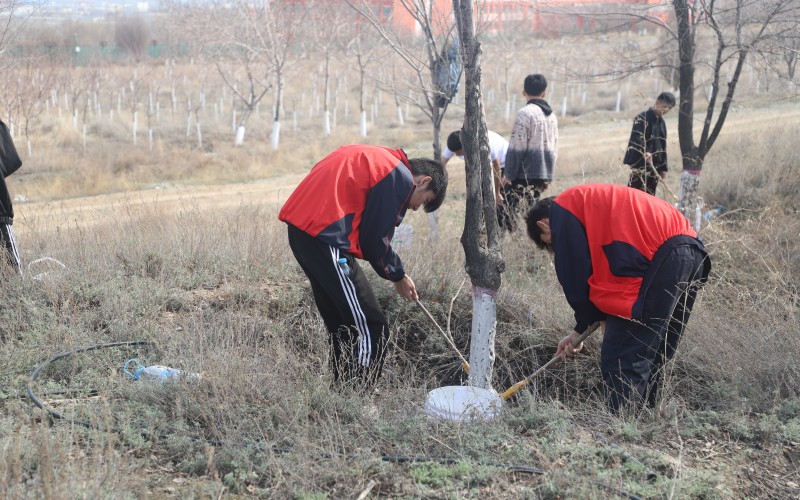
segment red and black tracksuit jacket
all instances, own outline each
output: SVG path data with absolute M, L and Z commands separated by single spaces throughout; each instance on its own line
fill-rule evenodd
M 332 246 L 368 261 L 380 276 L 391 281 L 399 281 L 405 275 L 401 259 L 390 246 L 395 227 L 401 223 L 415 188 L 407 157 L 401 149 L 390 149 L 378 146 L 350 145 L 338 149 L 317 164 L 291 195 L 278 215 L 281 220 Z
M 696 248 L 705 255 L 705 249 L 686 218 L 667 202 L 638 190 L 619 185 L 603 184 L 587 184 L 568 189 L 555 198 L 551 206 L 549 219 L 556 272 L 567 299 L 575 314 L 577 332 L 583 332 L 591 324 L 612 315 L 627 318 L 640 318 L 643 313 L 645 295 L 656 274 L 667 270 L 661 268 L 664 259 L 676 247 L 686 245 Z M 710 264 L 707 258 L 702 275 L 703 281 L 708 275 Z
M 367 279 L 355 258 L 366 259 L 380 276 L 390 281 L 400 281 L 405 274 L 402 262 L 390 245 L 395 228 L 403 220 L 415 188 L 407 157 L 403 151 L 374 146 L 352 145 L 340 148 L 318 163 L 290 196 L 278 217 L 289 225 L 288 232 L 290 246 L 299 264 L 310 281 L 315 302 L 330 335 L 332 368 L 336 382 L 362 381 L 369 383 L 377 379 L 382 368 L 389 331 L 389 325 Z M 338 264 L 339 258 L 345 258 L 350 268 L 349 273 Z

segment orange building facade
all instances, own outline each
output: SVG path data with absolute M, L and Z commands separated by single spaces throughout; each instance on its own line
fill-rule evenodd
M 535 33 L 547 36 L 569 33 L 590 31 L 612 26 L 620 27 L 621 14 L 636 12 L 641 14 L 646 8 L 647 14 L 666 21 L 672 14 L 662 0 L 474 0 L 475 18 L 481 29 L 490 32 L 500 32 L 510 30 Z M 402 0 L 365 0 L 374 7 L 374 12 L 380 13 L 379 18 L 409 32 L 418 32 L 420 28 L 417 22 L 404 6 Z M 452 0 L 430 0 L 433 4 L 434 28 L 443 29 L 449 24 L 437 21 L 452 19 Z M 635 29 L 635 23 L 629 20 L 627 27 Z
M 663 0 L 474 0 L 475 18 L 480 31 L 491 33 L 512 31 L 522 33 L 529 33 L 541 36 L 549 36 L 606 29 L 635 29 L 636 23 L 632 17 L 624 15 L 634 13 L 654 16 L 664 21 L 670 18 L 672 11 Z M 360 9 L 369 9 L 372 15 L 380 22 L 409 33 L 418 33 L 421 29 L 416 19 L 404 4 L 413 4 L 419 0 L 350 0 Z M 288 4 L 305 4 L 312 7 L 311 17 L 316 11 L 323 19 L 332 12 L 352 15 L 354 23 L 363 20 L 344 0 L 272 0 Z M 452 28 L 453 10 L 452 0 L 424 0 L 425 4 L 432 7 L 431 19 L 434 33 L 440 34 Z

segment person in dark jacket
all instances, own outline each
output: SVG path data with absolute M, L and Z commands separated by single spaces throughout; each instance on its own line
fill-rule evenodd
M 654 105 L 649 109 L 638 114 L 634 120 L 629 141 L 623 161 L 631 170 L 628 186 L 655 195 L 659 179 L 665 179 L 668 170 L 667 155 L 667 129 L 663 116 L 670 111 L 675 104 L 675 98 L 673 94 L 668 92 L 663 92 L 658 97 Z
M 279 218 L 288 224 L 288 234 L 291 250 L 310 282 L 315 301 L 329 334 L 334 382 L 340 385 L 368 387 L 380 377 L 389 333 L 389 325 L 366 277 L 356 259 L 366 259 L 382 278 L 392 281 L 398 294 L 410 302 L 419 299 L 415 285 L 391 245 L 395 227 L 401 223 L 408 208 L 415 211 L 423 205 L 426 212 L 437 210 L 444 201 L 448 182 L 447 170 L 437 161 L 421 158 L 408 159 L 403 150 L 363 145 L 350 145 L 339 148 L 318 163 L 292 193 L 280 211 Z
M 552 251 L 557 276 L 576 319 L 574 331 L 559 342 L 556 354 L 571 357 L 583 346 L 573 349 L 572 344 L 594 322 L 605 321 L 600 364 L 608 407 L 616 413 L 626 404 L 640 409 L 645 402 L 651 406 L 655 405 L 662 376 L 662 367 L 674 354 L 690 315 L 698 290 L 706 282 L 710 269 L 710 260 L 702 243 L 685 217 L 666 201 L 626 186 L 606 184 L 587 184 L 568 189 L 555 198 L 542 199 L 531 208 L 526 218 L 528 234 L 537 247 Z
M 11 197 L 6 184 L 5 178 L 13 173 L 22 165 L 6 125 L 0 119 L 0 171 L 3 175 L 0 175 L 0 239 L 6 250 L 6 263 L 17 273 L 21 273 L 21 261 L 17 244 L 12 228 L 14 215 Z

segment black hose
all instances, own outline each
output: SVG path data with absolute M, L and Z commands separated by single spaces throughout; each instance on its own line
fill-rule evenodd
M 38 398 L 33 389 L 33 385 L 44 369 L 54 362 L 71 356 L 76 354 L 105 348 L 155 345 L 155 342 L 145 341 L 126 341 L 102 344 L 96 344 L 78 348 L 58 354 L 39 364 L 31 374 L 27 383 L 27 393 L 28 397 L 36 406 L 45 411 L 53 418 L 57 420 L 64 420 L 73 424 L 77 424 L 90 429 L 97 429 L 89 421 L 70 419 L 46 405 Z M 112 428 L 111 431 L 115 432 L 119 432 L 116 428 Z
M 453 465 L 462 461 L 452 457 L 434 457 L 416 456 L 394 455 L 383 455 L 379 458 L 383 461 L 400 464 L 403 463 L 428 462 L 433 462 L 446 465 Z M 492 461 L 475 461 L 474 463 L 478 465 L 494 467 L 506 469 L 513 472 L 518 472 L 541 475 L 545 474 L 546 470 L 538 467 L 514 465 Z

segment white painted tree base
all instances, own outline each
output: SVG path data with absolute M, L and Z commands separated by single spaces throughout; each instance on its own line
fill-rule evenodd
M 280 121 L 273 121 L 273 127 L 271 139 L 272 150 L 276 150 L 279 148 L 280 138 L 280 132 L 281 126 Z
M 367 131 L 367 124 L 366 111 L 362 111 L 360 115 L 360 135 L 362 138 L 367 137 L 368 132 Z
M 470 366 L 469 385 L 484 389 L 492 389 L 491 384 L 495 354 L 496 310 L 496 297 L 493 291 L 473 286 L 473 312 L 472 331 L 469 362 Z

